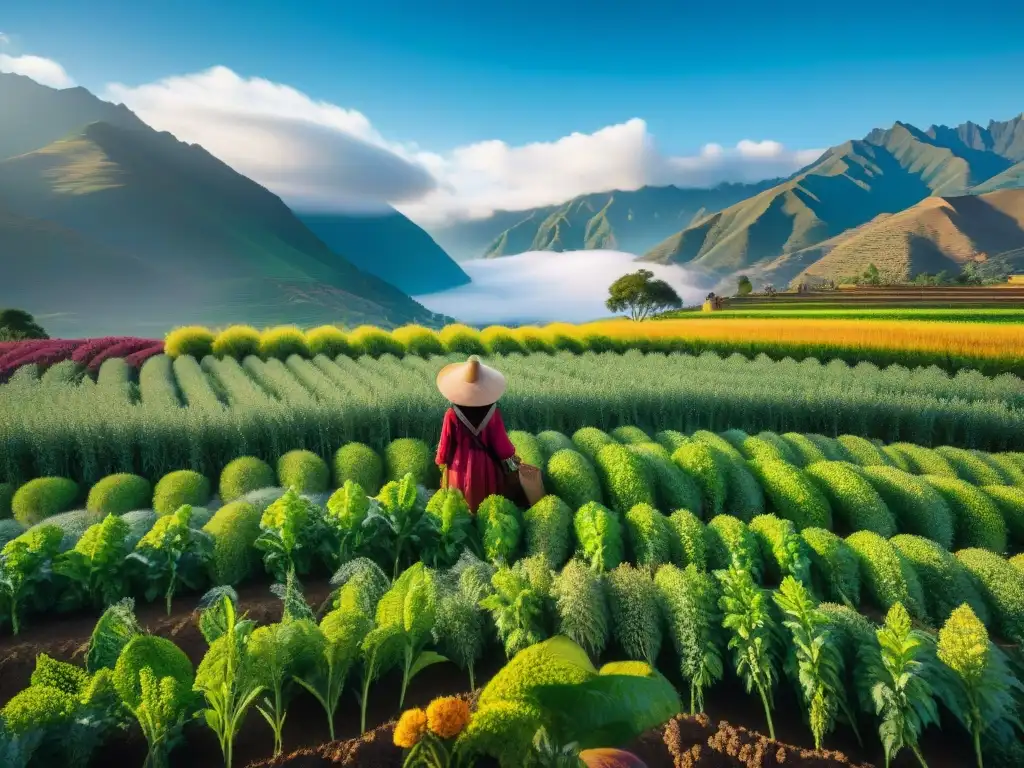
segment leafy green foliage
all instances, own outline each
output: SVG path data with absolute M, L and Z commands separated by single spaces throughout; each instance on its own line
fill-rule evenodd
M 699 512 L 702 508 L 701 492 L 698 484 L 689 474 L 673 463 L 667 451 L 657 443 L 636 443 L 627 446 L 628 450 L 640 459 L 653 486 L 656 508 L 667 510 L 683 508 Z
M 573 513 L 566 503 L 556 496 L 548 494 L 524 513 L 526 551 L 528 556 L 542 556 L 553 570 L 566 562 L 570 554 L 570 540 L 573 521 Z
M 651 441 L 651 437 L 648 434 L 638 427 L 630 425 L 623 425 L 614 429 L 609 433 L 611 437 L 620 443 L 625 444 L 647 443 Z
M 762 561 L 765 565 L 765 578 L 772 583 L 780 583 L 789 575 L 804 584 L 811 584 L 809 549 L 791 521 L 782 519 L 772 515 L 759 515 L 750 522 L 748 528 L 758 542 Z
M 654 504 L 655 498 L 651 488 L 652 478 L 642 460 L 624 446 L 617 444 L 608 444 L 598 450 L 596 458 L 596 466 L 608 499 L 610 507 L 623 515 L 639 503 Z
M 526 647 L 542 641 L 548 636 L 548 627 L 546 602 L 550 592 L 536 575 L 536 564 L 547 567 L 546 560 L 536 558 L 533 569 L 527 559 L 518 561 L 512 566 L 500 566 L 491 577 L 491 584 L 494 591 L 480 600 L 480 607 L 490 611 L 506 654 L 510 659 Z
M 958 606 L 967 603 L 986 623 L 990 615 L 981 594 L 976 588 L 968 573 L 953 555 L 929 539 L 905 534 L 892 537 L 889 541 L 910 564 L 921 583 L 929 616 L 934 626 L 940 626 Z
M 134 599 L 124 598 L 106 609 L 94 627 L 87 650 L 86 661 L 87 670 L 92 674 L 104 669 L 113 670 L 125 646 L 136 637 L 142 635 L 143 631 L 134 614 Z
M 579 559 L 571 559 L 553 579 L 551 596 L 554 600 L 558 634 L 565 635 L 581 646 L 594 658 L 600 657 L 608 642 L 611 622 L 603 583 L 600 574 Z
M 160 595 L 164 596 L 168 616 L 171 612 L 173 596 L 180 585 L 196 590 L 205 582 L 213 553 L 213 541 L 209 534 L 190 526 L 191 506 L 185 505 L 172 514 L 160 518 L 149 532 L 141 539 L 127 559 L 144 585 L 144 595 L 150 602 Z
M 33 685 L 15 694 L 0 711 L 0 717 L 10 732 L 15 735 L 26 735 L 35 729 L 42 730 L 52 726 L 63 727 L 69 725 L 77 706 L 76 698 L 72 694 L 47 685 Z
M 596 571 L 608 571 L 618 566 L 624 558 L 624 546 L 621 520 L 617 513 L 596 502 L 591 502 L 579 508 L 574 517 L 574 528 L 576 540 L 578 544 L 577 555 L 587 562 Z
M 663 446 L 670 455 L 681 446 L 687 444 L 691 439 L 681 432 L 674 430 L 664 430 L 657 432 L 654 436 L 654 441 Z
M 871 667 L 876 662 L 880 652 L 874 624 L 864 616 L 848 606 L 831 603 L 820 603 L 817 607 L 827 618 L 831 642 L 835 643 L 843 658 L 846 691 L 855 694 L 860 712 L 873 715 L 875 711 L 872 693 Z M 843 711 L 844 720 L 857 720 L 856 715 Z
M 781 460 L 799 467 L 800 465 L 800 457 L 799 453 L 793 450 L 789 442 L 785 440 L 777 433 L 770 431 L 763 431 L 758 433 L 755 439 L 773 446 L 776 454 Z
M 369 446 L 363 443 L 355 442 L 350 442 L 340 448 L 335 452 L 332 465 L 333 469 L 334 486 L 339 488 L 344 486 L 346 482 L 353 481 L 363 488 L 367 494 L 372 496 L 379 492 L 384 476 L 384 463 L 382 458 Z
M 72 664 L 54 659 L 43 652 L 36 657 L 36 664 L 29 683 L 34 686 L 43 685 L 55 688 L 73 696 L 79 696 L 88 684 L 89 676 L 84 670 Z
M 391 585 L 387 576 L 376 563 L 366 558 L 356 558 L 341 566 L 331 579 L 331 584 L 338 588 L 329 602 L 334 608 L 348 612 L 355 612 L 370 616 L 375 615 L 376 607 L 382 596 L 387 592 Z
M 780 516 L 793 521 L 799 531 L 807 527 L 818 527 L 832 529 L 832 513 L 828 500 L 812 482 L 804 472 L 792 465 L 781 461 L 751 461 L 748 465 L 762 486 L 771 504 L 771 508 Z
M 1019 644 L 1024 644 L 1024 584 L 1017 569 L 1002 557 L 983 549 L 972 548 L 958 551 L 955 556 L 971 575 L 975 584 L 986 600 L 996 621 L 997 629 L 1003 637 Z
M 596 461 L 598 453 L 603 446 L 616 444 L 616 441 L 606 433 L 599 429 L 594 427 L 582 427 L 575 432 L 571 438 L 577 450 L 591 461 Z
M 88 528 L 73 549 L 60 555 L 53 563 L 54 571 L 67 579 L 63 599 L 65 603 L 74 606 L 90 604 L 96 607 L 105 607 L 118 601 L 125 592 L 125 580 L 124 563 L 129 551 L 129 526 L 123 519 L 110 513 L 103 521 Z
M 951 465 L 960 479 L 975 486 L 988 485 L 999 485 L 1006 482 L 1006 477 L 999 467 L 987 461 L 984 455 L 961 448 L 950 446 L 940 446 L 934 450 Z
M 638 569 L 627 563 L 623 563 L 605 575 L 606 590 L 612 621 L 612 634 L 617 643 L 628 658 L 653 665 L 661 648 L 663 637 L 662 623 L 658 601 L 658 594 L 650 572 L 644 569 Z
M 454 570 L 439 582 L 437 604 L 433 633 L 434 642 L 447 658 L 469 674 L 470 688 L 475 689 L 475 665 L 483 655 L 487 641 L 485 616 L 479 605 L 480 594 L 470 587 L 469 579 L 464 582 Z
M 289 489 L 282 497 L 266 508 L 260 520 L 260 535 L 253 544 L 256 549 L 263 552 L 264 567 L 279 582 L 284 582 L 289 571 L 301 575 L 309 572 L 314 556 L 323 551 L 323 547 L 329 544 L 324 536 L 320 535 L 323 530 L 323 523 L 320 511 L 313 503 L 302 497 L 293 489 Z
M 91 511 L 103 514 L 121 515 L 130 511 L 149 506 L 152 498 L 152 487 L 148 480 L 137 475 L 125 473 L 106 476 L 91 487 L 87 498 L 86 507 Z
M 153 502 L 153 508 L 160 516 L 172 514 L 182 506 L 187 505 L 198 507 L 204 506 L 211 498 L 210 481 L 204 476 L 191 470 L 179 470 L 164 475 L 157 483 L 154 489 Z
M 704 710 L 703 692 L 723 677 L 722 640 L 719 629 L 720 619 L 718 608 L 718 585 L 709 573 L 699 571 L 693 564 L 681 569 L 671 564 L 660 567 L 654 577 L 662 613 L 665 617 L 669 635 L 679 657 L 681 674 L 690 684 L 690 715 Z
M 835 438 L 849 456 L 848 460 L 861 466 L 893 466 L 893 461 L 879 447 L 869 440 L 859 436 L 846 434 Z
M 562 498 L 572 509 L 576 510 L 589 503 L 602 501 L 602 493 L 599 477 L 594 467 L 586 456 L 571 448 L 562 448 L 553 453 L 548 460 L 544 478 L 546 485 L 550 485 L 550 492 Z
M 834 516 L 835 530 L 840 533 L 868 530 L 887 538 L 896 534 L 896 520 L 875 488 L 850 465 L 842 462 L 818 462 L 805 468 L 804 472 L 828 500 Z
M 892 543 L 872 532 L 862 531 L 846 537 L 845 541 L 858 559 L 863 588 L 876 607 L 887 610 L 899 602 L 916 618 L 924 621 L 927 617 L 925 599 L 920 582 L 912 566 Z
M 228 463 L 221 472 L 219 483 L 219 494 L 222 502 L 229 503 L 253 491 L 274 486 L 276 481 L 276 475 L 272 467 L 264 461 L 256 457 L 250 456 L 244 456 L 235 459 Z
M 774 740 L 774 727 L 771 715 L 771 695 L 777 677 L 778 633 L 764 591 L 757 587 L 748 571 L 734 562 L 725 570 L 715 572 L 721 586 L 719 605 L 722 615 L 722 627 L 729 632 L 728 648 L 733 651 L 736 674 L 743 679 L 748 693 L 756 689 L 762 702 L 770 735 Z
M 250 355 L 255 355 L 259 353 L 260 339 L 260 333 L 255 327 L 244 325 L 233 325 L 219 332 L 213 340 L 211 350 L 212 354 L 218 357 L 230 357 L 240 361 Z
M 832 642 L 828 629 L 829 619 L 824 613 L 816 609 L 813 600 L 803 585 L 791 576 L 786 576 L 773 598 L 784 614 L 783 624 L 791 634 L 795 673 L 806 706 L 816 749 L 822 749 L 825 735 L 832 730 L 840 708 L 848 709 L 843 682 L 843 658 L 837 646 Z M 851 716 L 850 723 L 856 722 Z
M 563 433 L 555 430 L 546 430 L 539 432 L 536 436 L 537 440 L 546 458 L 546 463 L 541 468 L 548 474 L 548 464 L 552 456 L 559 451 L 564 450 L 576 450 L 575 445 L 570 438 Z
M 830 531 L 819 528 L 806 528 L 800 534 L 809 549 L 811 561 L 811 572 L 817 594 L 826 596 L 831 600 L 856 606 L 860 603 L 861 586 L 860 565 L 855 553 L 844 540 Z
M 401 563 L 405 560 L 410 546 L 418 543 L 423 533 L 425 524 L 423 519 L 424 505 L 421 505 L 414 474 L 408 473 L 399 481 L 391 480 L 384 485 L 376 498 L 378 505 L 373 514 L 378 515 L 389 534 L 389 548 L 394 560 L 394 576 L 397 577 Z
M 516 453 L 524 463 L 540 468 L 544 467 L 545 455 L 543 448 L 539 442 L 534 436 L 527 432 L 519 430 L 512 430 L 507 434 L 515 449 Z
M 789 432 L 779 436 L 787 443 L 794 465 L 803 468 L 817 462 L 830 460 L 829 456 L 812 440 L 808 436 L 794 432 Z
M 653 572 L 661 565 L 670 562 L 672 553 L 672 530 L 665 516 L 651 505 L 641 504 L 632 508 L 625 516 L 625 524 L 630 551 L 632 555 L 632 562 L 639 566 L 648 568 Z
M 1008 533 L 1006 524 L 1001 513 L 992 500 L 981 490 L 962 480 L 933 476 L 923 477 L 943 498 L 952 512 L 955 524 L 954 543 L 957 549 L 974 547 L 983 548 L 998 553 L 1005 553 L 1008 543 Z
M 172 358 L 183 356 L 190 356 L 198 360 L 212 353 L 214 336 L 208 329 L 198 326 L 177 327 L 165 336 L 165 354 Z
M 693 441 L 681 446 L 672 453 L 672 461 L 690 476 L 695 479 L 701 490 L 702 508 L 709 518 L 722 513 L 725 505 L 727 466 L 724 454 L 701 442 Z
M 895 517 L 899 531 L 932 539 L 948 550 L 952 547 L 954 535 L 954 516 L 943 497 L 924 479 L 911 475 L 893 467 L 872 466 L 861 468 L 860 473 L 876 490 Z
M 330 471 L 325 461 L 319 456 L 311 451 L 305 450 L 293 450 L 284 454 L 278 459 L 276 470 L 279 486 L 292 489 L 301 494 L 313 494 L 322 493 L 328 489 L 330 478 Z
M 209 521 L 203 527 L 203 531 L 212 537 L 213 545 L 211 569 L 213 581 L 219 585 L 234 585 L 242 581 L 252 573 L 259 558 L 259 552 L 255 547 L 255 543 L 260 534 L 261 511 L 251 504 L 240 500 L 229 503 L 217 510 Z
M 1018 545 L 1024 545 L 1024 487 L 1016 487 L 1005 485 L 989 485 L 982 488 L 984 492 L 1000 511 L 1006 524 L 1009 537 L 1011 541 Z
M 291 325 L 283 325 L 264 330 L 260 335 L 259 348 L 259 355 L 265 360 L 270 359 L 285 360 L 292 355 L 308 357 L 309 353 L 305 335 L 299 327 Z
M 613 282 L 609 288 L 609 297 L 606 301 L 606 306 L 612 313 L 628 312 L 632 320 L 641 321 L 653 314 L 682 306 L 682 301 L 674 289 L 667 282 L 654 277 L 654 273 L 644 268 L 635 272 L 625 275 Z
M 420 556 L 423 562 L 432 568 L 446 568 L 455 564 L 464 548 L 469 547 L 477 549 L 479 545 L 474 538 L 473 516 L 461 491 L 457 489 L 439 490 L 427 504 L 424 518 L 428 525 L 428 532 L 420 549 Z
M 69 510 L 79 496 L 79 485 L 72 480 L 61 477 L 40 477 L 29 481 L 16 489 L 11 502 L 11 506 L 14 519 L 27 526 L 36 524 L 52 516 Z
M 708 564 L 707 547 L 704 526 L 695 514 L 685 509 L 680 509 L 669 515 L 667 520 L 671 531 L 671 558 L 673 563 L 681 568 L 692 564 L 699 570 L 707 570 Z
M 342 486 L 332 494 L 327 503 L 324 521 L 327 527 L 334 534 L 335 544 L 332 558 L 337 566 L 357 557 L 369 553 L 376 538 L 380 532 L 380 517 L 370 517 L 371 501 L 362 487 L 353 480 L 346 480 Z
M 955 478 L 959 475 L 947 459 L 933 449 L 911 443 L 901 442 L 890 444 L 887 448 L 901 456 L 909 468 L 904 470 L 917 475 L 935 475 Z
M 880 653 L 872 667 L 872 695 L 877 713 L 881 718 L 878 732 L 885 750 L 887 765 L 904 748 L 910 748 L 924 766 L 918 742 L 921 733 L 929 724 L 938 724 L 938 713 L 931 688 L 926 678 L 922 660 L 926 641 L 921 633 L 911 628 L 910 616 L 901 603 L 895 603 L 887 612 L 884 626 L 876 631 Z
M 136 708 L 142 703 L 142 689 L 140 677 L 142 670 L 149 668 L 159 680 L 170 676 L 182 685 L 184 692 L 192 688 L 193 672 L 192 664 L 184 652 L 168 639 L 153 635 L 137 634 L 126 643 L 118 657 L 113 670 L 113 683 L 122 701 L 131 708 Z
M 57 526 L 46 525 L 31 530 L 8 542 L 0 552 L 0 608 L 0 616 L 6 615 L 12 624 L 13 634 L 18 635 L 22 614 L 26 609 L 44 606 L 50 598 L 46 593 L 50 582 L 52 561 L 58 553 L 63 534 Z
M 490 562 L 496 565 L 513 561 L 519 553 L 523 532 L 521 513 L 512 501 L 499 494 L 493 494 L 482 501 L 477 509 L 476 518 L 477 529 L 483 548 L 484 557 Z
M 437 488 L 439 476 L 438 470 L 433 461 L 433 456 L 425 441 L 412 438 L 400 438 L 388 444 L 384 454 L 385 480 L 389 482 L 402 481 L 408 475 L 412 473 L 414 484 Z
M 759 580 L 764 571 L 764 565 L 760 550 L 760 545 L 746 524 L 736 518 L 726 515 L 719 515 L 710 521 L 704 529 L 708 567 L 713 570 L 726 569 L 733 563 L 743 569 L 748 570 L 755 579 Z

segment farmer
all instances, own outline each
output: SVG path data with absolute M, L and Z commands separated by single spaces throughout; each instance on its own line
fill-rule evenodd
M 485 498 L 493 494 L 504 494 L 522 507 L 521 488 L 513 480 L 520 467 L 519 457 L 506 432 L 501 413 L 496 404 L 506 387 L 506 380 L 500 372 L 481 363 L 476 356 L 471 356 L 467 362 L 448 365 L 437 376 L 437 388 L 451 404 L 444 417 L 441 436 L 435 461 L 442 471 L 442 487 L 460 489 L 473 513 Z

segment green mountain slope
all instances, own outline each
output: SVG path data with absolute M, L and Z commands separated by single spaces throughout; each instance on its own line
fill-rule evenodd
M 426 232 L 407 218 L 392 209 L 390 213 L 384 215 L 336 213 L 298 213 L 300 220 L 322 241 L 335 252 L 344 254 L 347 260 L 363 271 L 371 273 L 411 295 L 423 295 L 470 283 L 470 278 Z
M 93 122 L 105 122 L 125 128 L 146 128 L 145 124 L 123 105 L 114 105 L 99 99 L 82 87 L 58 90 L 40 85 L 28 77 L 0 72 L 0 159 L 33 151 L 49 144 Z
M 438 245 L 459 262 L 482 258 L 496 239 L 505 231 L 529 219 L 544 218 L 557 208 L 557 205 L 525 211 L 497 211 L 485 218 L 454 222 L 449 224 L 427 227 L 428 232 Z
M 932 195 L 962 195 L 983 189 L 988 181 L 1001 178 L 1003 186 L 1011 186 L 1017 177 L 1012 170 L 1024 148 L 1022 117 L 1000 123 L 992 122 L 987 129 L 970 123 L 953 129 L 934 125 L 927 132 L 898 121 L 890 129 L 876 129 L 861 140 L 851 141 L 828 150 L 819 160 L 791 178 L 759 194 L 706 217 L 672 235 L 644 254 L 641 261 L 683 264 L 697 271 L 721 276 L 739 270 L 785 273 L 789 269 L 802 270 L 816 254 L 808 249 L 883 215 L 901 211 Z
M 229 323 L 374 323 L 388 326 L 415 321 L 435 324 L 439 319 L 397 289 L 339 257 L 305 227 L 278 197 L 236 172 L 198 146 L 185 144 L 166 133 L 94 123 L 80 132 L 39 150 L 0 161 L 0 207 L 14 214 L 57 224 L 106 249 L 126 253 L 179 277 L 171 305 L 165 305 L 167 287 L 152 280 L 152 269 L 129 270 L 131 291 L 153 298 L 153 311 L 138 321 L 163 327 L 186 323 L 221 325 Z M 33 251 L 14 254 L 0 241 L 0 253 L 4 253 L 4 304 L 36 281 L 46 282 L 49 273 L 36 262 Z M 112 304 L 122 298 L 124 289 L 112 290 L 92 275 L 92 267 L 69 250 L 50 269 L 64 269 L 78 278 L 79 289 L 105 295 Z M 82 335 L 93 328 L 83 319 Z M 119 333 L 131 333 L 136 329 L 120 327 Z

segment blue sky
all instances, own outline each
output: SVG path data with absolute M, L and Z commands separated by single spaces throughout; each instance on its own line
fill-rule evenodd
M 514 144 L 557 138 L 642 116 L 664 150 L 687 153 L 710 141 L 729 146 L 742 139 L 771 139 L 793 147 L 823 147 L 900 119 L 919 124 L 1008 117 L 1024 109 L 1020 72 L 1024 70 L 1024 3 L 979 3 L 947 12 L 936 4 L 754 3 L 687 3 L 680 0 L 561 2 L 472 3 L 465 0 L 391 0 L 284 3 L 183 0 L 173 3 L 104 0 L 9 0 L 0 14 L 0 30 L 12 36 L 18 50 L 58 60 L 78 82 L 97 91 L 110 80 L 133 85 L 223 64 L 239 73 L 289 84 L 312 96 L 362 111 L 388 137 L 442 149 L 496 137 Z

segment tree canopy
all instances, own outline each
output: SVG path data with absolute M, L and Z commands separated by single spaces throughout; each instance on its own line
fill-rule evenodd
M 641 269 L 636 272 L 625 275 L 613 282 L 609 289 L 609 297 L 606 302 L 606 307 L 613 312 L 628 312 L 632 320 L 644 320 L 653 313 L 682 307 L 682 300 L 673 288 L 666 282 L 656 278 L 651 270 Z
M 32 315 L 23 310 L 11 308 L 7 309 L 0 308 L 0 340 L 45 339 L 49 338 L 44 329 L 36 323 Z

